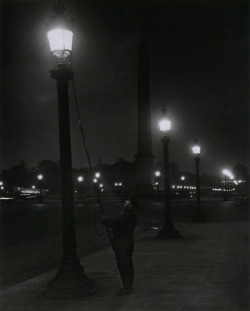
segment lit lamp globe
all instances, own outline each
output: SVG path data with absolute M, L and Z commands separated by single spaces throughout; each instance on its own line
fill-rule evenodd
M 159 125 L 160 131 L 164 133 L 165 134 L 167 134 L 171 129 L 171 122 L 167 116 L 167 111 L 165 107 L 166 106 L 163 106 L 161 120 L 160 118 Z
M 73 32 L 73 20 L 69 20 L 64 13 L 65 9 L 64 5 L 59 1 L 58 1 L 57 5 L 53 7 L 54 9 L 55 15 L 51 17 L 50 21 L 47 25 L 47 35 L 50 47 L 51 53 L 57 57 L 58 62 L 58 66 L 65 66 L 69 61 L 72 52 Z
M 96 174 L 95 172 L 95 177 L 98 178 L 100 178 L 101 175 L 98 171 Z
M 195 156 L 198 157 L 199 157 L 201 151 L 201 147 L 197 144 L 197 141 L 195 141 L 195 145 L 192 147 L 192 151 Z
M 41 174 L 40 174 L 37 176 L 38 180 L 42 180 L 43 179 L 43 175 Z
M 79 176 L 78 179 L 79 182 L 82 182 L 83 181 L 83 177 L 81 176 Z
M 158 177 L 161 175 L 160 171 L 155 171 L 155 176 Z

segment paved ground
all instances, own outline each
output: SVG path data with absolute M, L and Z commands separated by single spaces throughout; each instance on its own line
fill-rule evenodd
M 42 293 L 47 283 L 55 274 L 55 270 L 38 276 L 32 279 L 0 291 L 0 311 L 8 310 L 29 311 L 37 310 L 42 311 L 50 311 L 55 310 L 66 311 L 98 311 L 112 310 L 127 311 L 232 311 L 250 311 L 249 267 L 250 263 L 249 252 L 249 244 L 250 230 L 248 221 L 233 221 L 217 222 L 203 224 L 183 223 L 176 224 L 177 228 L 184 237 L 178 240 L 156 240 L 157 230 L 152 230 L 136 241 L 136 248 L 134 256 L 135 274 L 134 294 L 130 296 L 120 297 L 115 296 L 115 292 L 120 285 L 120 281 L 115 264 L 114 255 L 110 247 L 80 259 L 89 277 L 95 280 L 100 291 L 95 295 L 89 298 L 67 301 L 51 301 L 43 298 Z

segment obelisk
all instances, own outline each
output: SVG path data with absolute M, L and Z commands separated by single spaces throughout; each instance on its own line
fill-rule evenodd
M 142 196 L 149 196 L 153 195 L 152 179 L 153 161 L 152 145 L 151 124 L 150 94 L 149 60 L 148 45 L 144 40 L 140 42 L 138 49 L 138 99 L 137 132 L 137 143 L 136 166 L 136 191 L 137 195 Z

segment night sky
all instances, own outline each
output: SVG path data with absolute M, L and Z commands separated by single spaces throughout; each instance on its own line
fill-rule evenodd
M 137 50 L 140 40 L 145 39 L 149 45 L 150 66 L 153 151 L 156 163 L 162 160 L 162 147 L 157 123 L 162 105 L 166 105 L 172 121 L 172 131 L 170 137 L 170 161 L 176 162 L 182 171 L 192 171 L 194 167 L 191 149 L 194 138 L 198 138 L 202 148 L 201 173 L 220 174 L 222 168 L 231 168 L 238 163 L 249 165 L 249 111 L 248 107 L 249 87 L 249 30 L 248 21 L 249 13 L 248 2 L 234 1 L 156 1 L 150 2 L 136 1 L 88 2 L 65 1 L 67 16 L 75 18 L 75 29 L 72 62 L 78 99 L 88 147 L 93 165 L 101 158 L 103 163 L 111 163 L 121 157 L 132 162 L 136 153 L 137 103 Z M 50 54 L 45 28 L 46 23 L 53 13 L 52 6 L 57 1 L 18 1 L 2 1 L 1 34 L 1 169 L 7 169 L 25 159 L 29 168 L 46 159 L 55 161 L 59 159 L 59 144 L 56 83 L 50 77 L 49 71 L 57 66 Z M 82 143 L 72 91 L 70 84 L 71 133 L 72 143 L 73 168 L 88 166 Z

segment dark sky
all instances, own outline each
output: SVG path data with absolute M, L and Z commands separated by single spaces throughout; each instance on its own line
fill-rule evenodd
M 196 136 L 202 145 L 201 172 L 211 174 L 218 174 L 223 167 L 231 168 L 238 163 L 249 165 L 249 111 L 248 107 L 249 87 L 249 28 L 248 23 L 249 13 L 248 2 L 234 1 L 155 1 L 151 2 L 135 1 L 90 2 L 64 1 L 68 16 L 75 18 L 75 28 L 72 65 L 75 75 L 75 82 L 81 114 L 91 159 L 94 164 L 101 158 L 103 163 L 112 163 L 119 157 L 132 161 L 136 153 L 137 79 L 137 48 L 141 39 L 145 39 L 149 44 L 150 65 L 153 151 L 156 163 L 162 159 L 162 148 L 157 123 L 162 105 L 166 105 L 172 120 L 172 128 L 170 146 L 170 160 L 177 163 L 181 171 L 192 170 L 194 165 L 190 149 Z M 8 168 L 24 159 L 29 167 L 37 165 L 41 160 L 48 159 L 55 161 L 59 159 L 59 145 L 56 82 L 50 78 L 49 70 L 55 68 L 55 63 L 50 55 L 45 29 L 46 22 L 53 13 L 52 6 L 56 1 L 18 1 L 2 1 L 1 54 L 1 98 L 1 169 Z M 77 120 L 76 111 L 70 85 L 71 126 L 73 167 L 82 167 L 87 165 Z

